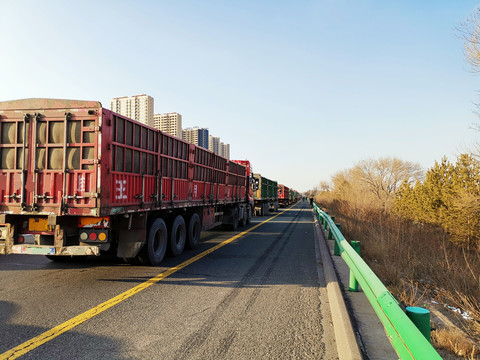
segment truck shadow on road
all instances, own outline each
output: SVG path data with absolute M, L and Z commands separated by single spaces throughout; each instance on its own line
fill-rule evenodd
M 321 265 L 317 264 L 316 253 L 313 235 L 313 226 L 309 223 L 303 222 L 299 219 L 299 225 L 288 225 L 286 230 L 278 232 L 267 227 L 262 231 L 257 230 L 209 254 L 165 278 L 161 283 L 170 286 L 174 285 L 206 287 L 234 287 L 253 288 L 283 285 L 295 285 L 303 287 L 325 287 L 324 280 L 319 274 L 319 267 L 321 273 Z M 200 244 L 200 248 L 194 251 L 188 251 L 178 258 L 167 258 L 161 265 L 165 267 L 164 271 L 177 266 L 215 245 L 207 241 Z M 99 281 L 114 282 L 128 282 L 136 284 L 149 280 L 150 276 L 139 276 L 137 271 L 134 277 L 130 273 L 120 278 L 99 279 Z M 302 226 L 301 232 L 296 226 Z M 163 268 L 158 268 L 160 274 Z
M 77 359 L 122 359 L 128 360 L 122 354 L 122 350 L 124 346 L 112 338 L 84 333 L 72 330 L 48 342 L 35 348 L 21 357 L 23 359 Z M 0 359 L 7 352 L 17 347 L 27 341 L 51 329 L 28 324 L 29 319 L 16 318 L 16 314 L 20 312 L 19 306 L 11 302 L 4 301 L 0 301 Z

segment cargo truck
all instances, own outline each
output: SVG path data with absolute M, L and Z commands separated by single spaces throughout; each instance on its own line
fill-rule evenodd
M 269 179 L 258 174 L 253 174 L 255 185 L 254 197 L 255 211 L 256 215 L 263 216 L 268 215 L 270 210 L 275 212 L 278 211 L 278 186 L 277 182 Z
M 301 196 L 299 192 L 295 190 L 294 191 L 294 196 L 293 198 L 295 203 L 299 201 L 301 198 Z
M 281 184 L 279 184 L 278 187 L 278 202 L 280 207 L 285 207 L 289 205 L 290 205 L 290 189 L 287 187 Z
M 101 102 L 51 99 L 24 99 L 0 103 L 0 254 L 40 254 L 56 260 L 70 256 L 93 255 L 110 252 L 126 260 L 159 266 L 168 248 L 174 256 L 180 255 L 186 246 L 193 248 L 198 245 L 201 231 L 223 224 L 234 230 L 240 225 L 248 223 L 251 214 L 246 167 L 102 107 Z
M 290 189 L 290 203 L 292 204 L 297 202 L 299 197 L 299 195 L 297 191 L 292 189 Z

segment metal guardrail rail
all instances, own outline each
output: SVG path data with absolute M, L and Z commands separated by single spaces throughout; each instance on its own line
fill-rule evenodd
M 315 204 L 313 204 L 317 216 L 325 221 L 332 232 L 335 241 L 340 251 L 340 254 L 354 275 L 385 329 L 387 335 L 393 347 L 397 353 L 400 359 L 433 360 L 438 359 L 442 359 L 430 343 L 412 322 L 401 308 L 396 300 L 365 262 L 350 245 L 346 240 L 330 216 Z

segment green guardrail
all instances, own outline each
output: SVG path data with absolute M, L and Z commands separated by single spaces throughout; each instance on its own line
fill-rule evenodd
M 344 237 L 332 218 L 315 204 L 313 204 L 315 212 L 324 225 L 324 231 L 328 227 L 334 239 L 336 249 L 344 260 L 355 277 L 384 327 L 387 335 L 393 347 L 397 353 L 400 359 L 422 359 L 429 360 L 442 359 L 430 343 L 401 308 L 396 300 L 379 279 L 355 250 L 350 245 Z

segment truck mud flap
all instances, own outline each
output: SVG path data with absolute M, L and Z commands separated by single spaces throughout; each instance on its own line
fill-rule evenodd
M 0 255 L 3 255 L 10 254 L 12 251 L 13 242 L 14 228 L 11 224 L 0 224 Z

